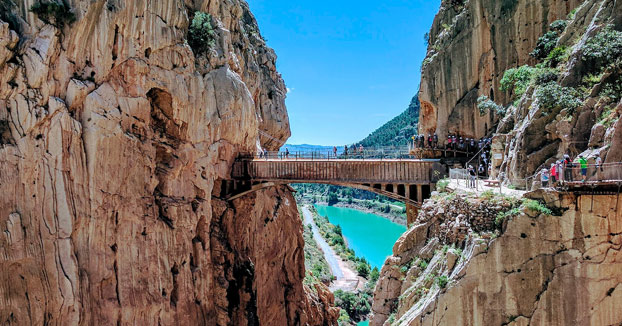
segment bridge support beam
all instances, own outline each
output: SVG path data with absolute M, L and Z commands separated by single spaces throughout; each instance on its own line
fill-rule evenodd
M 407 227 L 409 227 L 415 223 L 417 216 L 419 212 L 419 208 L 411 204 L 408 204 L 407 202 L 406 207 L 407 223 Z

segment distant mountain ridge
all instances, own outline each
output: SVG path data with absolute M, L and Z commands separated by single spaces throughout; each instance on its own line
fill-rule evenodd
M 360 142 L 365 147 L 390 146 L 403 146 L 408 144 L 410 138 L 417 133 L 419 118 L 420 104 L 418 96 L 414 96 L 409 106 L 405 111 L 376 130 Z
M 406 110 L 374 131 L 364 139 L 355 144 L 361 144 L 366 148 L 372 147 L 395 146 L 403 146 L 407 145 L 411 137 L 417 134 L 419 118 L 420 104 L 418 96 L 414 96 Z M 290 152 L 332 152 L 333 146 L 302 144 L 297 145 L 291 144 L 286 144 L 280 150 L 284 151 L 286 147 Z M 341 146 L 336 146 L 340 154 L 344 148 Z

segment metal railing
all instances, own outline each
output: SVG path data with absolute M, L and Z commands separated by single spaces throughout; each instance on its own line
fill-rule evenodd
M 242 159 L 290 160 L 345 160 L 356 159 L 361 160 L 396 159 L 400 160 L 409 159 L 432 159 L 458 157 L 469 157 L 475 152 L 464 151 L 447 148 L 414 148 L 411 146 L 405 146 L 401 147 L 377 147 L 360 150 L 348 150 L 347 152 L 342 149 L 336 152 L 331 150 L 323 151 L 294 151 L 290 152 L 282 151 L 269 151 L 250 153 L 243 153 L 238 157 Z
M 588 164 L 586 169 L 582 169 L 579 163 L 573 162 L 571 166 L 567 166 L 566 169 L 561 168 L 561 173 L 555 178 L 549 173 L 549 179 L 547 183 L 546 188 L 554 188 L 564 190 L 569 188 L 592 187 L 590 188 L 613 186 L 622 187 L 622 162 L 610 163 L 606 163 L 599 166 L 595 164 Z M 520 179 L 503 176 L 501 180 L 497 179 L 500 185 L 504 184 L 522 187 L 526 190 L 533 190 L 544 187 L 541 177 L 541 171 L 533 175 Z M 468 184 L 470 177 L 466 169 L 450 169 L 450 179 L 455 180 L 460 184 L 463 181 Z M 474 188 L 479 189 L 479 180 L 483 179 L 479 174 Z
M 240 158 L 253 159 L 278 160 L 350 160 L 355 159 L 359 160 L 406 159 L 415 159 L 416 157 L 412 155 L 408 147 L 403 147 L 399 148 L 375 148 L 352 151 L 351 150 L 339 152 L 329 151 L 297 151 L 293 152 L 277 151 L 271 151 L 251 153 L 247 153 L 240 156 Z
M 599 166 L 595 164 L 588 164 L 586 169 L 582 169 L 580 165 L 575 162 L 572 166 L 562 170 L 558 181 L 556 180 L 555 184 L 564 185 L 579 185 L 584 183 L 591 184 L 617 184 L 622 183 L 622 162 L 610 163 L 606 163 Z M 549 183 L 552 181 L 550 178 Z

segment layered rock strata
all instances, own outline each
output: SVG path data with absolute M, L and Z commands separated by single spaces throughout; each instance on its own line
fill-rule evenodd
M 331 294 L 324 288 L 303 288 L 304 266 L 302 227 L 292 196 L 286 188 L 268 189 L 230 203 L 222 199 L 221 183 L 229 178 L 232 161 L 241 152 L 255 151 L 258 146 L 276 150 L 290 135 L 284 100 L 286 88 L 275 67 L 276 56 L 260 36 L 255 20 L 244 1 L 66 1 L 77 20 L 59 25 L 60 16 L 46 22 L 29 10 L 36 2 L 27 0 L 18 3 L 0 24 L 0 194 L 0 270 L 0 321 L 15 325 L 334 325 L 338 315 Z M 210 47 L 206 54 L 194 53 L 186 41 L 189 25 L 198 10 L 210 14 Z

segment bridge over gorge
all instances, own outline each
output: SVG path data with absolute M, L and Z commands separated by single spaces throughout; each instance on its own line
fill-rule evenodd
M 255 191 L 271 186 L 296 183 L 321 183 L 362 189 L 389 197 L 404 202 L 407 207 L 407 216 L 414 218 L 418 209 L 423 201 L 429 198 L 438 181 L 447 175 L 446 168 L 437 160 L 418 159 L 396 156 L 391 158 L 372 156 L 332 156 L 328 154 L 310 153 L 302 154 L 298 153 L 287 156 L 280 154 L 255 156 L 247 155 L 239 157 L 234 163 L 232 173 L 232 180 L 223 183 L 222 196 L 233 200 Z

